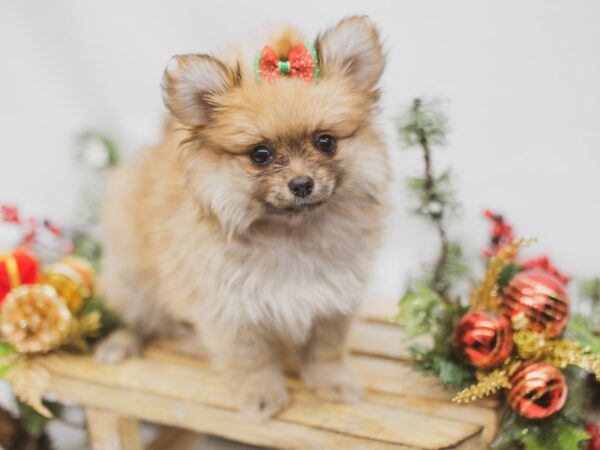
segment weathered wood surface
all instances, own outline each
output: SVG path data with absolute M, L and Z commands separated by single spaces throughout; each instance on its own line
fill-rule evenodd
M 409 449 L 484 448 L 495 432 L 497 424 L 497 404 L 493 400 L 468 406 L 450 403 L 452 394 L 444 390 L 437 380 L 412 369 L 402 343 L 402 330 L 386 320 L 393 314 L 393 309 L 375 304 L 368 307 L 363 318 L 356 325 L 350 339 L 351 357 L 349 361 L 350 368 L 364 385 L 366 393 L 364 401 L 355 405 L 330 404 L 319 402 L 297 379 L 289 378 L 288 384 L 293 400 L 291 406 L 271 420 L 258 424 L 237 413 L 231 394 L 206 361 L 175 353 L 171 342 L 157 342 L 148 347 L 142 358 L 131 359 L 117 366 L 100 365 L 89 356 L 63 356 L 53 367 L 51 391 L 59 397 L 81 403 L 94 413 L 108 411 L 119 417 L 130 417 L 267 447 L 303 449 Z

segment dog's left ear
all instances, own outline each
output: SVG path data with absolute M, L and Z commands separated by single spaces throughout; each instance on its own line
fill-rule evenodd
M 367 16 L 353 16 L 343 20 L 334 27 L 318 37 L 315 45 L 319 52 L 320 68 L 323 80 L 338 73 L 342 73 L 350 78 L 357 89 L 370 91 L 376 84 L 380 77 L 384 67 L 384 60 L 378 30 Z
M 232 70 L 215 58 L 207 55 L 179 55 L 171 58 L 164 72 L 163 97 L 165 104 L 181 123 L 190 127 L 196 127 L 206 125 L 211 119 L 216 97 L 224 94 L 235 84 L 235 77 Z

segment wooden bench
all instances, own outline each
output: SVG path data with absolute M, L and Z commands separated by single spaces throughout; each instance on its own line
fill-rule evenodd
M 176 353 L 169 342 L 156 342 L 148 347 L 141 358 L 133 359 L 116 366 L 107 366 L 96 363 L 91 356 L 62 356 L 53 366 L 50 392 L 59 398 L 82 404 L 86 409 L 93 450 L 138 450 L 142 448 L 137 421 L 147 421 L 179 429 L 167 428 L 149 448 L 162 450 L 186 448 L 183 442 L 191 436 L 185 430 L 224 437 L 239 442 L 272 448 L 315 449 L 484 449 L 494 436 L 498 420 L 498 403 L 493 399 L 465 406 L 451 403 L 452 392 L 445 391 L 436 378 L 427 376 L 411 368 L 407 352 L 402 343 L 402 329 L 388 322 L 395 308 L 387 305 L 370 304 L 354 327 L 350 340 L 350 367 L 365 388 L 364 402 L 354 405 L 320 403 L 297 379 L 289 378 L 288 383 L 293 399 L 291 406 L 274 418 L 261 423 L 256 423 L 237 413 L 228 390 L 207 362 Z

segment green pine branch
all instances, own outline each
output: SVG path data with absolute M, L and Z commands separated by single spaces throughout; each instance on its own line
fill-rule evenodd
M 594 305 L 600 305 L 600 277 L 595 277 L 588 280 L 581 281 L 579 287 L 579 291 L 580 295 L 591 300 Z
M 83 132 L 77 137 L 77 159 L 82 162 L 86 159 L 85 154 L 88 149 L 87 147 L 91 144 L 97 143 L 102 147 L 105 154 L 105 167 L 113 167 L 118 165 L 121 159 L 121 152 L 115 140 L 106 133 L 91 129 Z
M 439 242 L 439 252 L 431 271 L 429 283 L 446 303 L 451 303 L 450 292 L 451 285 L 446 274 L 446 269 L 450 261 L 452 248 L 448 236 L 446 220 L 457 208 L 452 187 L 450 172 L 446 171 L 435 177 L 432 159 L 432 145 L 445 145 L 447 136 L 447 120 L 445 115 L 441 110 L 439 102 L 425 102 L 420 99 L 415 99 L 410 109 L 401 121 L 398 130 L 401 137 L 407 147 L 418 147 L 422 152 L 424 164 L 424 173 L 422 177 L 408 179 L 408 185 L 418 198 L 419 203 L 415 211 L 419 215 L 431 223 L 437 231 Z
M 591 326 L 596 333 L 600 334 L 600 275 L 589 279 L 580 281 L 578 285 L 578 290 L 581 297 L 587 299 L 589 303 L 590 311 L 589 321 Z

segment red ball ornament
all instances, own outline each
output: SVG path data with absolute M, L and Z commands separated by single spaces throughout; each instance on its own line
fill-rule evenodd
M 562 283 L 554 276 L 544 271 L 534 270 L 525 270 L 515 275 L 504 289 L 500 305 L 500 311 L 512 321 L 513 326 L 530 329 L 536 332 L 545 333 L 549 337 L 556 337 L 560 335 L 568 323 L 569 317 L 569 300 Z
M 508 394 L 508 402 L 513 410 L 518 414 L 529 419 L 544 419 L 555 413 L 563 407 L 567 397 L 568 388 L 562 372 L 557 368 L 545 362 L 531 362 L 523 365 L 511 378 L 512 387 Z
M 479 369 L 488 369 L 498 366 L 507 359 L 513 349 L 513 339 L 510 321 L 504 316 L 485 311 L 470 311 L 462 317 L 455 328 L 453 342 L 455 348 L 464 360 L 471 365 Z
M 4 254 L 0 254 L 0 305 L 8 292 L 19 285 L 35 283 L 38 279 L 39 271 L 38 261 L 34 256 L 25 250 L 20 249 L 10 253 Z

